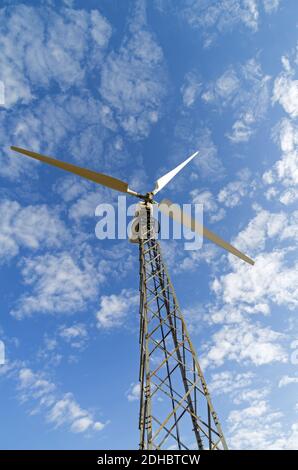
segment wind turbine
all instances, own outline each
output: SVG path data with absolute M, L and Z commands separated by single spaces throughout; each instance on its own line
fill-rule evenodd
M 175 168 L 157 180 L 153 190 L 145 194 L 141 194 L 129 188 L 128 184 L 118 179 L 21 148 L 12 146 L 11 150 L 59 168 L 99 184 L 140 199 L 136 212 L 138 224 L 137 241 L 139 245 L 140 275 L 140 330 L 139 334 L 140 356 L 139 382 L 140 386 L 140 409 L 139 413 L 140 449 L 193 449 L 226 450 L 227 446 L 220 423 L 213 407 L 208 389 L 195 350 L 188 333 L 184 318 L 179 306 L 173 286 L 162 258 L 154 224 L 152 222 L 153 204 L 158 204 L 158 208 L 176 221 L 183 224 L 189 229 L 203 236 L 247 263 L 253 265 L 254 261 L 230 244 L 186 214 L 175 204 L 175 211 L 170 200 L 164 200 L 159 203 L 155 201 L 156 194 L 166 186 L 183 168 L 197 156 L 196 152 Z

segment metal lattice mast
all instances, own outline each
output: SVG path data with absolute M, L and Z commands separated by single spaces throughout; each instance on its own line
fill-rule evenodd
M 150 227 L 150 208 L 147 207 L 147 223 L 143 225 L 143 234 L 139 241 L 140 269 L 140 413 L 139 417 L 140 443 L 140 449 L 207 449 L 212 450 L 227 449 L 227 447 L 219 421 L 213 408 L 205 380 L 194 348 L 189 337 L 183 316 L 180 310 L 175 293 L 161 256 L 160 247 L 155 235 L 154 228 Z

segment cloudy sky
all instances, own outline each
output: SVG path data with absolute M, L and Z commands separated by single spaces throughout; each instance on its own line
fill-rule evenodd
M 13 155 L 8 145 L 21 146 L 127 180 L 135 190 L 147 191 L 156 178 L 199 149 L 200 154 L 161 195 L 180 202 L 203 202 L 205 224 L 256 260 L 254 268 L 206 242 L 198 251 L 185 251 L 182 241 L 163 242 L 162 248 L 230 448 L 298 448 L 298 292 L 297 245 L 298 223 L 298 83 L 297 0 L 129 0 L 1 1 L 0 18 L 0 185 L 0 250 L 1 282 L 0 339 L 5 343 L 6 363 L 0 366 L 0 444 L 3 449 L 74 448 L 138 448 L 138 250 L 125 240 L 97 240 L 95 209 L 99 203 L 117 202 L 117 194 L 23 157 Z

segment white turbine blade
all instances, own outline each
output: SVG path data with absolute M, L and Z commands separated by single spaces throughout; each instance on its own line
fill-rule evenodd
M 249 264 L 254 265 L 254 261 L 247 256 L 241 252 L 236 248 L 212 232 L 182 211 L 179 206 L 164 198 L 158 206 L 161 211 L 170 217 L 174 220 L 184 225 L 191 230 L 205 237 L 216 244 Z
M 137 196 L 139 194 L 129 188 L 127 183 L 113 177 L 87 169 L 62 161 L 43 155 L 33 152 L 17 147 L 11 146 L 12 150 L 32 158 L 72 173 L 101 185 L 108 187 L 115 190 Z
M 161 177 L 156 181 L 154 190 L 152 192 L 153 195 L 157 194 L 161 189 L 169 183 L 175 176 L 178 173 L 198 154 L 198 151 L 197 151 L 175 168 Z

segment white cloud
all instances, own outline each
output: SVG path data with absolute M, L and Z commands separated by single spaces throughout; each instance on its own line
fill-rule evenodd
M 197 189 L 195 189 L 189 194 L 192 198 L 193 203 L 203 204 L 204 206 L 204 210 L 208 211 L 213 212 L 217 211 L 218 207 L 216 203 L 215 199 L 210 191 L 204 190 L 206 191 L 201 191 Z
M 54 183 L 53 187 L 54 191 L 58 193 L 64 201 L 68 203 L 73 201 L 77 199 L 87 192 L 88 188 L 90 188 L 90 182 L 84 180 L 70 175 L 65 174 L 61 177 Z
M 59 331 L 60 336 L 68 340 L 75 338 L 81 337 L 85 337 L 87 336 L 87 332 L 86 328 L 84 324 L 74 324 L 74 325 L 67 327 L 62 326 Z
M 274 12 L 278 9 L 280 2 L 280 0 L 263 0 L 264 8 L 267 13 L 270 13 Z
M 212 135 L 209 129 L 203 128 L 196 131 L 192 128 L 192 146 L 198 150 L 200 156 L 194 160 L 194 165 L 196 166 L 199 173 L 200 177 L 210 177 L 214 179 L 221 179 L 225 171 L 221 160 L 218 154 L 217 148 L 212 139 Z
M 228 440 L 231 449 L 236 449 L 283 450 L 296 449 L 298 444 L 298 426 L 296 422 L 290 426 L 283 421 L 284 416 L 281 411 L 273 409 L 268 400 L 260 396 L 250 401 L 249 406 L 232 410 L 228 417 L 228 431 L 229 433 Z M 259 390 L 255 389 L 255 397 Z
M 232 427 L 236 427 L 239 422 L 248 420 L 249 419 L 257 417 L 261 417 L 263 415 L 268 411 L 268 407 L 266 402 L 265 400 L 261 400 L 252 404 L 252 405 L 245 408 L 241 410 L 236 410 L 231 412 L 228 419 L 232 424 Z
M 33 250 L 48 248 L 58 248 L 67 239 L 68 235 L 66 228 L 61 220 L 57 211 L 45 205 L 36 205 L 22 206 L 16 201 L 5 199 L 0 203 L 0 259 L 6 260 L 18 254 L 21 249 L 25 248 Z
M 155 0 L 155 4 L 158 9 L 165 14 L 172 13 L 185 19 L 190 26 L 198 30 L 202 35 L 204 39 L 204 47 L 210 47 L 220 35 L 230 31 L 235 28 L 246 27 L 249 31 L 256 32 L 263 17 L 262 13 L 274 13 L 278 8 L 279 4 L 279 0 L 217 0 L 215 3 L 208 0 L 190 0 L 184 3 L 182 7 L 179 7 L 169 0 Z
M 96 207 L 101 203 L 110 203 L 116 200 L 117 194 L 108 188 L 101 187 L 100 185 L 95 185 L 88 181 L 76 177 L 64 175 L 66 176 L 61 177 L 54 183 L 53 188 L 56 193 L 67 203 L 68 213 L 69 218 L 77 223 L 79 223 L 86 218 L 92 217 L 94 221 Z
M 207 215 L 210 222 L 217 222 L 221 220 L 225 217 L 225 210 L 219 207 L 214 196 L 210 191 L 206 190 L 201 191 L 197 189 L 194 190 L 189 193 L 193 203 L 202 204 L 204 212 L 204 217 Z
M 296 149 L 298 142 L 298 130 L 294 123 L 288 119 L 282 119 L 279 123 L 275 128 L 274 137 L 275 141 L 279 144 L 281 152 L 288 153 L 292 152 Z
M 237 405 L 245 403 L 245 402 L 250 403 L 254 402 L 256 400 L 262 400 L 268 397 L 270 393 L 270 389 L 269 387 L 266 387 L 262 388 L 254 388 L 243 390 L 238 393 L 235 393 L 234 396 L 233 403 Z
M 161 103 L 166 91 L 162 50 L 147 27 L 146 14 L 146 3 L 142 0 L 137 1 L 135 13 L 129 22 L 129 30 L 120 47 L 119 51 L 110 53 L 105 63 L 102 71 L 100 91 L 104 100 L 114 111 L 119 124 L 129 136 L 136 138 L 146 137 L 149 133 L 151 127 L 159 120 Z
M 84 93 L 80 96 L 76 95 L 59 95 L 48 97 L 38 101 L 33 108 L 27 108 L 19 110 L 12 114 L 8 113 L 1 114 L 0 137 L 2 141 L 1 164 L 0 171 L 1 175 L 14 180 L 22 174 L 26 177 L 31 176 L 39 165 L 36 161 L 21 156 L 9 150 L 9 145 L 13 144 L 21 147 L 26 148 L 72 162 L 74 158 L 78 162 L 92 162 L 94 166 L 100 158 L 107 129 L 111 124 L 106 121 L 103 111 L 104 107 L 101 102 Z M 61 158 L 61 147 L 67 156 Z M 57 170 L 50 170 L 58 175 Z M 101 168 L 106 163 L 104 159 Z
M 67 393 L 61 399 L 56 401 L 51 408 L 48 413 L 47 418 L 49 422 L 53 424 L 57 427 L 64 425 L 69 425 L 72 432 L 76 433 L 80 433 L 84 432 L 88 430 L 94 430 L 99 431 L 103 429 L 105 425 L 102 423 L 94 420 L 90 414 L 90 413 L 80 407 L 74 399 L 71 393 Z
M 298 216 L 296 212 L 289 216 L 282 212 L 278 213 L 273 213 L 260 209 L 256 216 L 252 219 L 244 230 L 234 239 L 233 244 L 243 251 L 254 257 L 255 261 L 254 267 L 250 268 L 242 262 L 229 255 L 229 259 L 233 267 L 232 271 L 213 280 L 212 289 L 222 300 L 224 304 L 234 307 L 240 313 L 262 313 L 268 314 L 272 303 L 285 306 L 289 309 L 294 309 L 298 304 L 298 269 L 291 249 L 285 248 L 276 249 L 271 252 L 264 252 L 265 246 L 272 240 L 276 244 L 284 244 L 289 241 L 297 239 Z M 250 307 L 254 308 L 250 312 Z
M 251 172 L 246 168 L 244 168 L 237 173 L 237 179 L 229 183 L 221 189 L 215 198 L 210 191 L 195 189 L 189 193 L 193 203 L 203 204 L 204 212 L 204 216 L 207 213 L 210 222 L 217 222 L 225 217 L 226 213 L 225 209 L 219 206 L 218 201 L 221 205 L 223 204 L 229 208 L 238 206 L 242 202 L 243 198 L 247 196 L 251 197 L 253 195 L 255 187 L 255 182 L 251 180 Z
M 221 98 L 225 100 L 229 100 L 237 91 L 241 85 L 240 81 L 234 69 L 229 69 L 216 81 L 215 86 L 215 93 L 217 93 Z
M 139 301 L 139 294 L 129 289 L 123 289 L 119 295 L 111 294 L 113 295 L 105 295 L 101 297 L 100 302 L 100 308 L 96 315 L 98 327 L 107 329 L 122 326 L 127 318 L 129 314 L 132 314 L 136 312 Z
M 204 321 L 210 325 L 228 323 L 226 324 L 242 322 L 244 314 L 254 315 L 254 314 L 267 316 L 270 314 L 270 310 L 269 305 L 265 302 L 256 303 L 254 304 L 243 304 L 239 305 L 235 304 L 226 304 L 221 307 L 218 305 L 213 306 L 207 305 L 204 310 L 208 312 L 204 316 Z M 220 290 L 220 282 L 215 281 L 212 288 Z
M 105 189 L 100 188 L 93 191 L 88 191 L 79 198 L 70 206 L 69 211 L 69 217 L 73 220 L 78 223 L 83 219 L 87 217 L 91 217 L 95 220 L 95 210 L 98 205 L 108 198 L 103 196 L 107 193 Z M 109 203 L 113 197 L 110 190 L 110 194 Z
M 119 281 L 121 279 L 126 279 L 128 275 L 135 267 L 136 258 L 135 253 L 135 246 L 127 242 L 127 239 L 119 242 L 117 241 L 112 242 L 110 249 L 100 249 L 101 259 L 98 266 L 99 270 L 111 279 Z
M 243 305 L 270 304 L 283 305 L 290 309 L 294 309 L 298 304 L 298 291 L 297 287 L 298 283 L 298 267 L 295 263 L 289 267 L 285 266 L 285 253 L 275 251 L 272 253 L 265 253 L 254 258 L 256 262 L 253 269 L 249 270 L 246 266 L 241 265 L 237 263 L 237 268 L 232 272 L 221 277 L 219 283 L 214 282 L 213 287 L 217 293 L 221 292 L 223 301 L 237 306 L 241 310 Z
M 260 398 L 251 402 L 249 406 L 231 411 L 228 417 L 229 431 L 229 441 L 231 449 L 273 449 L 280 448 L 278 441 L 280 437 L 284 435 L 281 419 L 283 415 L 281 412 L 273 410 L 270 406 L 267 400 L 261 399 Z
M 202 85 L 199 79 L 196 75 L 195 73 L 191 72 L 186 74 L 183 86 L 181 88 L 182 97 L 184 105 L 187 107 L 191 107 L 195 102 L 200 92 Z
M 236 373 L 231 371 L 222 371 L 224 372 L 213 373 L 208 387 L 210 392 L 214 395 L 221 394 L 229 394 L 237 395 L 239 394 L 239 390 L 249 386 L 253 382 L 254 374 L 251 372 L 240 373 Z
M 212 335 L 212 341 L 204 348 L 209 351 L 206 352 L 202 360 L 203 367 L 212 366 L 221 366 L 226 361 L 234 361 L 240 363 L 251 363 L 257 366 L 274 362 L 284 362 L 288 359 L 286 353 L 280 343 L 283 337 L 281 334 L 267 327 L 263 327 L 257 323 L 252 323 L 244 320 L 241 322 L 224 326 Z
M 128 401 L 132 402 L 133 401 L 138 401 L 140 398 L 140 385 L 139 383 L 135 384 L 133 382 L 130 386 L 129 390 L 126 392 L 126 396 L 128 400 Z
M 51 404 L 53 402 L 53 398 L 52 393 L 54 393 L 57 387 L 51 382 L 45 379 L 42 374 L 35 374 L 31 369 L 27 368 L 23 368 L 19 370 L 18 380 L 19 379 L 18 387 L 20 394 L 20 398 L 22 402 L 26 402 L 29 398 L 39 400 L 43 403 Z
M 202 94 L 202 100 L 211 104 L 213 103 L 220 108 L 230 108 L 234 110 L 234 115 L 236 119 L 232 127 L 232 131 L 227 134 L 228 138 L 234 143 L 245 142 L 254 134 L 257 123 L 263 118 L 267 110 L 269 102 L 269 87 L 270 77 L 263 74 L 260 64 L 254 58 L 241 65 L 230 67 L 214 82 L 209 84 L 206 89 Z
M 219 249 L 214 243 L 204 243 L 202 249 L 184 251 L 176 240 L 167 240 L 165 241 L 161 240 L 162 252 L 172 273 L 179 274 L 194 271 L 204 263 L 215 267 L 219 261 Z M 198 326 L 195 321 L 195 316 L 197 319 L 197 305 L 193 308 L 189 308 L 187 312 L 188 316 L 189 316 L 188 321 L 193 323 L 194 326 Z
M 70 430 L 75 433 L 81 433 L 92 430 L 99 431 L 107 425 L 99 421 L 95 421 L 91 413 L 81 407 L 76 401 L 71 393 L 67 393 L 60 397 L 55 384 L 45 378 L 43 373 L 39 372 L 33 372 L 29 367 L 19 368 L 18 375 L 18 385 L 19 395 L 21 402 L 28 403 L 35 402 L 37 406 L 33 408 L 30 414 L 35 414 L 42 411 L 46 413 L 46 420 L 56 427 L 64 426 L 68 426 Z
M 293 189 L 291 189 L 283 191 L 279 198 L 280 202 L 285 205 L 287 205 L 291 204 L 296 201 L 297 201 L 298 197 L 298 192 Z
M 18 318 L 32 315 L 34 313 L 49 313 L 53 314 L 62 313 L 75 313 L 84 309 L 89 301 L 94 301 L 98 292 L 98 284 L 103 279 L 101 275 L 88 260 L 83 259 L 80 263 L 65 252 L 61 252 L 57 255 L 47 254 L 33 258 L 25 258 L 21 264 L 22 268 L 23 281 L 27 287 L 26 292 L 16 301 L 16 306 L 11 313 Z
M 219 192 L 217 197 L 218 201 L 228 207 L 232 208 L 237 206 L 241 204 L 243 198 L 249 195 L 251 197 L 254 191 L 254 183 L 251 179 L 251 174 L 248 169 L 244 169 L 239 171 L 237 175 L 238 179 L 229 183 L 223 188 Z
M 281 242 L 285 240 L 293 239 L 293 240 L 297 239 L 298 217 L 298 212 L 294 211 L 292 214 L 288 215 L 283 211 L 277 212 L 270 212 L 259 207 L 255 216 L 251 219 L 247 225 L 237 236 L 234 241 L 242 249 L 256 252 L 260 252 L 264 250 L 267 241 L 274 238 Z M 267 256 L 272 255 L 269 253 L 264 253 L 263 256 Z M 279 256 L 277 252 L 277 258 Z
M 270 169 L 263 174 L 263 179 L 264 183 L 270 185 L 271 190 L 275 191 L 275 195 L 283 204 L 287 205 L 296 201 L 298 197 L 297 187 L 298 183 L 298 126 L 292 121 L 284 117 L 275 128 L 273 134 L 273 138 L 280 148 L 282 154 L 281 159 L 276 162 L 271 169 Z M 279 182 L 287 189 L 283 190 L 276 186 Z
M 281 58 L 284 70 L 279 74 L 275 80 L 272 99 L 273 103 L 279 102 L 289 116 L 280 120 L 273 130 L 273 139 L 280 148 L 282 154 L 280 159 L 267 171 L 263 175 L 263 182 L 271 187 L 266 191 L 268 199 L 274 191 L 276 196 L 282 204 L 287 205 L 296 202 L 298 197 L 297 187 L 298 181 L 298 129 L 295 119 L 298 115 L 298 80 L 294 79 L 295 71 L 292 62 L 297 63 L 297 58 L 291 61 L 287 55 Z M 285 189 L 276 184 L 280 182 Z
M 228 440 L 231 449 L 242 449 L 249 450 L 253 449 L 264 450 L 281 450 L 296 449 L 298 444 L 298 426 L 296 422 L 292 426 L 286 425 L 283 421 L 283 413 L 278 410 L 274 410 L 267 400 L 260 397 L 251 401 L 249 406 L 231 411 L 228 418 L 228 427 L 229 433 Z
M 285 437 L 281 443 L 280 447 L 284 449 L 289 449 L 296 450 L 298 446 L 298 424 L 296 423 L 292 425 L 290 431 Z
M 12 7 L 2 8 L 0 12 L 0 44 L 2 53 L 0 59 L 0 80 L 4 81 L 6 94 L 5 106 L 10 107 L 19 102 L 26 103 L 33 99 L 41 87 L 47 88 L 53 83 L 58 84 L 63 91 L 71 86 L 82 86 L 84 83 L 86 71 L 96 69 L 101 63 L 103 59 L 103 53 L 108 43 L 111 33 L 111 28 L 106 19 L 96 10 L 87 11 L 62 8 L 59 13 L 48 7 L 35 8 L 25 5 L 17 5 Z
M 274 83 L 273 97 L 272 98 L 273 103 L 278 102 L 284 108 L 285 112 L 289 114 L 290 117 L 294 118 L 298 117 L 298 80 L 293 80 L 292 75 L 285 71 L 280 74 L 276 79 Z
M 235 122 L 232 127 L 232 132 L 228 134 L 228 137 L 232 143 L 236 143 L 247 142 L 253 134 L 254 132 L 251 126 L 255 121 L 254 117 L 249 113 L 245 113 L 239 120 L 235 121 Z
M 240 23 L 241 23 L 253 31 L 256 31 L 258 27 L 258 23 L 259 13 L 256 0 L 246 0 L 242 1 L 236 0 L 220 0 L 215 3 L 209 4 L 208 0 L 200 1 L 193 0 L 181 12 L 191 26 L 205 30 L 214 29 L 221 33 L 231 29 Z
M 229 255 L 232 271 L 215 278 L 211 286 L 216 295 L 215 305 L 209 307 L 208 321 L 212 323 L 225 323 L 213 336 L 206 359 L 207 363 L 219 365 L 228 359 L 238 361 L 247 359 L 257 365 L 264 364 L 275 361 L 285 361 L 287 356 L 280 342 L 286 339 L 278 332 L 257 323 L 252 325 L 247 316 L 253 314 L 269 315 L 272 305 L 284 306 L 287 310 L 294 310 L 298 304 L 298 268 L 293 257 L 293 249 L 281 246 L 289 241 L 297 239 L 297 218 L 298 214 L 294 213 L 290 217 L 283 213 L 271 213 L 259 208 L 257 214 L 233 242 L 238 248 L 251 255 L 264 251 L 254 256 L 256 262 L 253 268 L 249 267 L 242 262 Z M 272 241 L 278 246 L 273 252 L 265 252 L 264 248 Z
M 297 384 L 298 382 L 298 377 L 291 377 L 287 375 L 284 376 L 283 375 L 279 381 L 278 386 L 279 388 L 284 387 L 290 384 Z
M 48 366 L 50 365 L 54 367 L 58 366 L 61 362 L 65 356 L 64 354 L 62 355 L 59 351 L 58 353 L 59 344 L 58 340 L 54 337 L 49 337 L 48 334 L 45 334 L 42 345 L 41 346 L 37 352 L 36 355 L 39 359 L 43 360 Z
M 211 130 L 199 124 L 196 120 L 189 116 L 182 115 L 178 121 L 175 130 L 175 144 L 173 153 L 177 156 L 174 161 L 181 163 L 181 155 L 187 156 L 198 150 L 200 155 L 192 161 L 191 166 L 192 172 L 190 176 L 191 181 L 195 181 L 200 178 L 206 178 L 214 180 L 218 180 L 222 178 L 225 173 L 224 167 L 220 157 L 218 154 L 218 150 L 213 140 Z M 178 180 L 181 188 L 181 182 L 185 177 L 185 173 L 181 172 L 178 177 L 174 179 L 174 184 L 177 184 Z M 189 185 L 189 176 L 185 181 L 185 185 Z M 173 164 L 173 157 L 172 159 L 172 166 Z
M 76 322 L 68 325 L 64 324 L 60 325 L 54 333 L 46 334 L 44 335 L 43 342 L 37 353 L 38 359 L 43 360 L 48 366 L 57 367 L 64 359 L 71 363 L 77 362 L 79 355 L 78 353 L 84 350 L 88 345 L 89 339 L 90 339 L 87 325 L 81 322 Z
M 61 338 L 71 345 L 72 348 L 81 349 L 85 346 L 88 339 L 88 332 L 86 326 L 82 323 L 75 323 L 70 326 L 63 325 L 59 328 L 58 333 Z
M 240 78 L 234 68 L 228 68 L 216 81 L 208 86 L 206 90 L 202 94 L 202 100 L 208 103 L 213 102 L 220 99 L 224 106 L 226 105 L 235 98 L 235 95 L 239 90 L 241 86 L 241 82 Z

